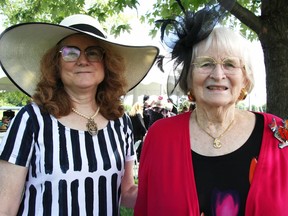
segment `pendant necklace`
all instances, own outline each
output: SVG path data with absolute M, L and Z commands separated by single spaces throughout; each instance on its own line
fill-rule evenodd
M 200 125 L 198 121 L 197 115 L 195 111 L 196 116 L 195 114 L 195 116 L 196 122 L 199 128 L 202 130 L 208 135 L 215 140 L 213 142 L 213 147 L 217 149 L 220 149 L 222 146 L 222 144 L 220 140 L 221 138 L 231 127 L 233 124 L 234 120 L 234 118 L 225 130 L 217 137 L 215 137 L 213 136 L 202 127 Z
M 98 127 L 95 121 L 94 122 L 95 115 L 96 117 L 99 112 L 100 108 L 99 106 L 97 110 L 96 110 L 95 114 L 90 117 L 87 116 L 81 113 L 74 108 L 72 108 L 72 111 L 78 115 L 87 119 L 89 121 L 86 124 L 87 129 L 89 134 L 92 136 L 97 135 L 98 131 Z

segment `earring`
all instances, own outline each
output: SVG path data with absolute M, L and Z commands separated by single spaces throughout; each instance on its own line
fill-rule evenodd
M 195 97 L 194 99 L 191 89 L 189 92 L 188 90 L 187 97 L 188 95 L 188 100 L 191 102 L 195 102 Z
M 246 89 L 244 88 L 242 88 L 240 92 L 240 94 L 238 98 L 239 101 L 244 100 L 245 100 L 248 94 Z

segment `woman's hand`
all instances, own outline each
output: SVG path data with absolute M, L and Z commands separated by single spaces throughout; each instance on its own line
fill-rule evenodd
M 121 188 L 121 205 L 127 208 L 134 208 L 135 205 L 138 192 L 138 185 L 135 184 L 134 180 L 134 176 L 133 171 L 134 161 L 129 161 L 125 163 L 125 171 L 124 175 L 122 179 Z

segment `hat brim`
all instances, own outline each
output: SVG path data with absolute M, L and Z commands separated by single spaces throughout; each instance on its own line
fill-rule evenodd
M 82 33 L 87 34 L 99 40 L 104 45 L 109 46 L 112 51 L 117 53 L 123 57 L 126 65 L 125 77 L 126 77 L 128 85 L 126 90 L 129 91 L 139 84 L 145 77 L 153 65 L 159 52 L 158 48 L 154 46 L 133 46 L 120 44 L 110 41 L 99 36 L 78 30 L 74 28 L 53 24 L 33 22 L 15 25 L 5 30 L 0 37 L 0 63 L 3 70 L 11 81 L 22 91 L 29 96 L 33 95 L 36 85 L 38 82 L 40 74 L 40 62 L 41 58 L 47 50 L 56 45 L 59 41 L 68 36 L 77 33 Z

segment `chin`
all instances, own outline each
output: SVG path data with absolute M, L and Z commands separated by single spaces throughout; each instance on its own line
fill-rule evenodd
M 223 107 L 229 105 L 235 104 L 236 103 L 232 101 L 222 100 L 215 100 L 211 101 L 207 101 L 207 104 L 210 104 L 210 106 L 215 107 Z

